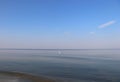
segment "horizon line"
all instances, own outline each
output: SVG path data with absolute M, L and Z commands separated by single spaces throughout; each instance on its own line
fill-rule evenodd
M 64 48 L 66 49 L 62 48 L 50 48 L 52 49 L 48 48 L 0 48 L 0 50 L 119 50 L 120 48 L 99 48 L 93 49 L 95 48 L 91 49 L 87 48 L 81 49 L 75 48 L 77 49 L 73 48 Z

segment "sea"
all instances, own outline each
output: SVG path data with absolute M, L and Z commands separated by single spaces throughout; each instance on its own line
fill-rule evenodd
M 57 82 L 120 82 L 120 50 L 118 49 L 0 49 L 0 71 L 4 71 L 17 72 L 25 73 L 48 78 L 53 79 Z M 0 75 L 0 82 L 2 82 L 3 78 L 4 77 Z M 19 82 L 17 81 L 5 81 L 8 82 Z M 23 82 L 22 80 L 21 82 Z

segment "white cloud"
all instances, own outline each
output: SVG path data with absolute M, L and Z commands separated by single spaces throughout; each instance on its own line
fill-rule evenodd
M 106 23 L 102 24 L 99 26 L 97 27 L 100 28 L 105 28 L 111 25 L 117 23 L 115 22 L 117 21 L 114 20 L 110 21 Z
M 95 34 L 95 32 L 90 32 L 90 34 Z

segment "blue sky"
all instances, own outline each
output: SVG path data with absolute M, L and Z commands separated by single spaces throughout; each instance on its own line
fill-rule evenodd
M 109 48 L 120 48 L 120 0 L 0 0 L 0 48 L 45 48 L 58 48 L 56 49 L 62 48 L 67 49 L 65 48 L 74 49 L 88 49 Z

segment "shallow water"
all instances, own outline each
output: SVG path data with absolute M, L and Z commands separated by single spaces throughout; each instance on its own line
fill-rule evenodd
M 13 71 L 29 73 L 34 75 L 43 76 L 55 79 L 58 82 L 120 82 L 120 77 L 119 79 L 120 73 L 120 50 L 0 50 L 0 70 L 9 71 Z M 15 81 L 18 82 L 20 81 Z
M 17 77 L 8 75 L 2 74 L 0 72 L 0 82 L 32 82 L 27 80 Z

